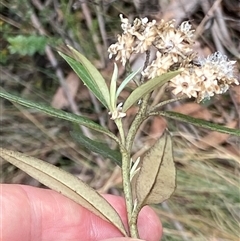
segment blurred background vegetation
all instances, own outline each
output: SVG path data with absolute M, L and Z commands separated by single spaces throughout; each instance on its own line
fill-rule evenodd
M 66 43 L 80 51 L 97 66 L 105 78 L 109 81 L 113 67 L 113 60 L 108 60 L 107 47 L 115 42 L 120 29 L 119 13 L 122 13 L 130 19 L 147 16 L 151 18 L 169 20 L 175 17 L 177 25 L 188 19 L 196 30 L 196 49 L 202 57 L 218 50 L 237 62 L 236 75 L 239 81 L 240 37 L 240 9 L 239 0 L 184 0 L 180 1 L 174 0 L 123 1 L 119 0 L 14 0 L 8 1 L 2 0 L 0 4 L 1 47 L 0 51 L 1 77 L 1 89 L 33 101 L 47 103 L 54 107 L 86 116 L 115 132 L 115 128 L 109 119 L 107 112 L 86 88 L 56 51 L 66 52 Z M 139 132 L 133 151 L 133 158 L 143 154 L 151 143 L 158 138 L 166 127 L 166 122 L 174 138 L 174 155 L 178 172 L 176 193 L 168 201 L 154 207 L 163 222 L 164 230 L 163 241 L 174 241 L 191 240 L 196 241 L 239 240 L 240 206 L 239 174 L 240 170 L 240 142 L 239 138 L 202 129 L 178 122 L 155 118 L 145 123 Z M 104 160 L 82 147 L 73 140 L 69 133 L 74 128 L 70 123 L 50 117 L 31 109 L 26 109 L 20 106 L 1 99 L 1 126 L 0 131 L 2 147 L 26 153 L 56 165 L 74 174 L 102 193 L 121 195 L 121 170 L 108 160 Z M 237 85 L 227 93 L 200 104 L 189 101 L 180 102 L 169 105 L 165 108 L 234 128 L 240 128 L 240 90 Z M 1 171 L 0 182 L 5 183 L 18 183 L 42 187 L 38 182 L 8 163 L 1 161 L 0 166 Z M 100 139 L 114 148 L 113 143 L 106 137 L 99 136 L 87 129 L 82 129 L 83 133 L 94 139 Z M 163 96 L 170 93 L 156 92 L 152 101 L 157 103 Z M 128 126 L 137 108 L 133 108 L 124 122 Z M 122 100 L 129 94 L 130 88 L 123 92 Z M 119 65 L 122 79 L 125 71 Z M 136 63 L 140 60 L 135 59 L 132 64 Z

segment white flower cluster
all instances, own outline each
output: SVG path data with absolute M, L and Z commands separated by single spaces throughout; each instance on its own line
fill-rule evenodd
M 120 17 L 122 22 L 121 26 L 123 30 L 123 34 L 118 36 L 118 42 L 110 46 L 108 50 L 110 59 L 114 55 L 116 55 L 115 60 L 120 60 L 125 67 L 126 62 L 130 57 L 134 53 L 143 53 L 149 50 L 153 46 L 157 49 L 159 54 L 162 54 L 158 57 L 170 52 L 175 63 L 177 61 L 180 55 L 181 58 L 185 58 L 193 53 L 191 46 L 193 42 L 192 36 L 194 31 L 190 30 L 191 26 L 188 22 L 184 22 L 177 30 L 174 26 L 174 21 L 165 22 L 163 19 L 159 24 L 154 20 L 149 23 L 147 18 L 140 19 L 136 18 L 132 24 L 130 24 L 128 19 L 123 17 L 121 13 Z
M 194 38 L 193 40 L 194 33 L 189 22 L 183 22 L 178 28 L 174 27 L 174 20 L 167 22 L 163 20 L 159 23 L 154 20 L 149 23 L 147 18 L 135 19 L 132 25 L 130 24 L 128 19 L 120 15 L 121 21 L 122 22 L 121 27 L 123 31 L 122 35 L 118 35 L 118 42 L 110 46 L 108 50 L 110 59 L 114 55 L 116 55 L 115 60 L 120 60 L 124 66 L 132 54 L 139 53 L 144 53 L 152 48 L 156 48 L 156 55 L 153 61 L 149 63 L 147 67 L 142 72 L 142 76 L 147 79 L 151 79 L 173 70 L 181 69 L 182 73 L 170 80 L 169 84 L 173 89 L 173 94 L 178 95 L 186 95 L 189 97 L 196 97 L 198 102 L 199 102 L 214 95 L 223 93 L 233 84 L 239 84 L 237 80 L 233 75 L 233 68 L 236 61 L 229 61 L 227 57 L 218 52 L 209 56 L 205 59 L 199 59 L 197 64 L 194 63 L 198 55 L 193 51 Z
M 238 85 L 239 83 L 233 75 L 233 68 L 236 61 L 229 61 L 226 56 L 221 54 L 220 52 L 217 52 L 204 59 L 199 59 L 199 65 L 197 66 L 193 65 L 187 68 L 179 75 L 170 80 L 170 86 L 174 87 L 173 94 L 178 95 L 186 95 L 190 98 L 193 97 L 197 98 L 197 102 L 201 102 L 202 100 L 206 98 L 208 99 L 216 94 L 222 94 L 228 90 L 230 86 L 234 84 Z

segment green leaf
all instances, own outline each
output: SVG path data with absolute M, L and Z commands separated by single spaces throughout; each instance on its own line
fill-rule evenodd
M 176 76 L 181 72 L 179 71 L 175 71 L 173 72 L 169 72 L 162 75 L 149 80 L 145 83 L 138 87 L 132 92 L 124 103 L 122 111 L 125 112 L 136 102 L 141 98 L 148 93 L 149 93 L 155 89 L 160 87 L 162 86 L 168 81 Z
M 124 88 L 129 82 L 130 81 L 136 76 L 142 67 L 140 68 L 136 71 L 135 71 L 126 77 L 122 82 L 118 88 L 116 94 L 117 98 L 119 96 L 121 92 Z
M 215 131 L 217 131 L 223 133 L 239 136 L 240 136 L 240 129 L 234 129 L 230 128 L 220 125 L 204 120 L 196 118 L 190 116 L 175 112 L 169 111 L 162 111 L 157 113 L 159 114 L 159 115 L 173 119 L 191 124 L 196 126 L 201 127 Z
M 1 148 L 0 149 L 0 157 L 11 163 L 45 185 L 56 191 L 57 191 L 79 204 L 86 208 L 103 219 L 111 223 L 120 230 L 123 235 L 127 236 L 127 233 L 125 229 L 121 219 L 118 214 L 115 210 L 102 196 L 89 186 L 73 175 L 53 165 L 35 158 L 25 155 L 19 152 L 16 152 Z
M 73 58 L 70 57 L 64 54 L 59 52 L 59 53 L 69 64 L 76 73 L 81 79 L 84 83 L 95 95 L 102 103 L 106 108 L 109 108 L 110 104 L 110 96 L 108 87 L 105 80 L 95 66 L 84 56 L 76 50 L 70 46 L 68 46 L 73 56 Z
M 110 110 L 111 112 L 115 110 L 116 108 L 117 98 L 116 94 L 116 90 L 118 74 L 118 68 L 115 62 L 114 65 L 114 69 L 111 80 L 110 87 Z
M 136 181 L 137 210 L 140 210 L 144 205 L 151 204 L 157 204 L 162 202 L 170 197 L 174 191 L 176 186 L 176 170 L 173 158 L 172 147 L 172 142 L 171 137 L 166 131 L 156 142 L 148 151 L 145 155 L 141 163 L 140 171 Z
M 84 83 L 93 93 L 103 105 L 107 108 L 108 108 L 108 105 L 98 86 L 81 63 L 70 57 L 59 52 L 59 53 L 71 67 L 74 71 Z
M 118 151 L 110 149 L 106 144 L 95 141 L 85 136 L 81 133 L 80 132 L 76 133 L 74 132 L 70 132 L 71 136 L 79 143 L 91 151 L 92 151 L 99 154 L 105 158 L 108 158 L 113 161 L 118 165 L 121 167 L 121 153 Z
M 49 115 L 75 123 L 80 124 L 89 128 L 105 134 L 117 141 L 117 137 L 108 130 L 105 128 L 97 124 L 91 120 L 85 117 L 70 113 L 60 110 L 38 103 L 33 102 L 11 94 L 3 92 L 0 92 L 0 97 L 2 97 L 6 99 L 24 106 L 31 108 L 33 108 Z

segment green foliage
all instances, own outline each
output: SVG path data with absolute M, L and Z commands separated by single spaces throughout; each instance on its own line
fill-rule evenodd
M 169 72 L 161 75 L 161 76 L 156 77 L 146 82 L 134 90 L 129 96 L 125 102 L 123 106 L 123 112 L 127 111 L 133 104 L 148 93 L 152 92 L 153 90 L 162 86 L 168 81 L 176 76 L 181 72 L 179 71 L 172 71 L 174 72 Z
M 47 44 L 47 39 L 43 36 L 32 35 L 30 36 L 19 35 L 15 37 L 8 37 L 7 40 L 9 44 L 8 48 L 9 48 L 11 54 L 18 54 L 24 56 L 28 55 L 31 56 L 37 53 L 43 54 L 46 46 Z
M 54 117 L 70 121 L 70 122 L 80 124 L 84 126 L 97 131 L 101 133 L 103 133 L 111 137 L 117 141 L 117 137 L 108 130 L 89 119 L 88 118 L 77 115 L 53 108 L 52 107 L 26 100 L 22 98 L 8 93 L 2 92 L 0 90 L 0 97 L 2 97 L 11 101 L 30 108 L 33 108 Z
M 0 51 L 0 63 L 2 64 L 6 64 L 8 59 L 7 56 L 8 58 L 6 49 L 4 49 Z
M 108 158 L 113 161 L 118 165 L 121 166 L 121 154 L 119 151 L 110 149 L 106 144 L 93 140 L 85 136 L 78 131 L 77 133 L 75 132 L 70 132 L 71 135 L 77 142 L 85 147 L 91 151 L 101 155 L 102 157 L 107 158 Z
M 59 52 L 59 53 L 68 63 L 85 84 L 94 94 L 99 100 L 106 108 L 109 108 L 110 104 L 110 97 L 108 88 L 106 82 L 100 73 L 92 63 L 84 56 L 72 47 L 68 46 L 73 56 L 73 58 L 70 57 L 64 54 Z
M 5 92 L 12 92 L 35 93 L 32 83 L 36 84 L 40 79 L 49 80 L 36 72 L 40 71 L 48 77 L 50 70 L 45 67 L 50 64 L 43 61 L 45 65 L 38 65 L 40 61 L 33 54 L 38 53 L 43 54 L 46 44 L 53 46 L 58 45 L 63 52 L 65 41 L 75 45 L 90 59 L 105 55 L 105 51 L 94 53 L 104 41 L 104 35 L 100 39 L 100 23 L 105 24 L 108 42 L 112 41 L 113 36 L 117 37 L 117 31 L 119 20 L 115 19 L 120 10 L 126 16 L 133 12 L 133 8 L 128 1 L 115 1 L 99 10 L 102 4 L 95 4 L 90 0 L 88 5 L 91 15 L 92 23 L 88 24 L 81 9 L 81 2 L 79 9 L 73 9 L 71 1 L 61 0 L 56 2 L 60 4 L 42 4 L 41 12 L 27 0 L 4 1 L 0 9 L 4 17 L 0 22 L 2 31 L 3 47 L 0 53 L 0 63 L 5 65 L 7 74 L 3 81 L 4 93 L 0 92 L 0 96 L 14 102 L 43 112 L 49 115 L 81 125 L 93 130 L 93 140 L 77 132 L 71 133 L 75 140 L 85 149 L 84 147 L 114 161 L 119 165 L 123 163 L 123 184 L 130 218 L 133 210 L 131 201 L 136 193 L 140 200 L 144 190 L 143 200 L 160 202 L 159 198 L 166 193 L 169 185 L 166 185 L 173 176 L 166 177 L 169 171 L 169 162 L 173 163 L 172 157 L 166 147 L 170 142 L 163 137 L 147 151 L 145 155 L 140 156 L 142 170 L 138 170 L 135 177 L 139 179 L 137 184 L 138 194 L 133 186 L 134 193 L 131 197 L 131 189 L 126 188 L 129 176 L 129 169 L 130 157 L 137 154 L 130 147 L 137 138 L 137 146 L 143 145 L 141 134 L 135 138 L 136 133 L 143 119 L 153 115 L 158 115 L 178 121 L 219 132 L 240 136 L 239 131 L 185 115 L 165 110 L 153 113 L 150 104 L 142 101 L 138 108 L 141 112 L 142 104 L 147 104 L 146 109 L 135 116 L 135 120 L 131 115 L 135 126 L 129 134 L 124 128 L 131 125 L 131 119 L 118 117 L 110 120 L 104 115 L 98 115 L 99 121 L 103 116 L 105 122 L 115 122 L 120 134 L 119 140 L 112 132 L 112 123 L 109 130 L 92 120 L 23 99 Z M 198 155 L 197 149 L 190 147 L 195 156 L 204 160 L 187 161 L 189 149 L 183 150 L 174 145 L 174 154 L 177 159 L 178 175 L 178 187 L 175 194 L 167 203 L 170 209 L 160 214 L 164 229 L 164 241 L 192 240 L 199 241 L 216 239 L 227 240 L 238 240 L 239 228 L 239 180 L 237 174 L 239 159 L 235 157 L 237 162 L 233 163 L 234 154 L 229 151 L 228 142 L 226 152 L 219 150 L 224 147 L 219 145 L 215 158 L 212 162 L 214 150 L 207 157 L 207 150 Z M 145 95 L 165 84 L 168 80 L 163 76 L 150 80 L 135 88 L 128 97 L 124 94 L 124 106 L 115 109 L 118 96 L 137 72 L 131 74 L 117 86 L 119 82 L 117 73 L 112 79 L 112 85 L 109 89 L 98 70 L 81 55 L 70 49 L 71 53 L 65 59 L 80 77 L 84 83 L 96 96 L 99 100 L 111 113 L 116 110 L 116 112 L 126 111 L 140 99 L 144 99 Z M 0 155 L 4 155 L 11 163 L 15 164 L 37 179 L 54 189 L 59 191 L 73 200 L 83 205 L 89 201 L 90 206 L 85 206 L 104 219 L 108 218 L 106 204 L 99 197 L 80 181 L 56 168 L 44 165 L 47 163 L 20 154 L 5 150 L 5 152 L 1 150 Z M 4 111 L 4 115 L 11 113 L 11 118 L 3 118 L 10 124 L 6 129 L 6 143 L 16 148 L 15 134 L 20 135 L 19 145 L 24 139 L 23 146 L 27 146 L 25 137 L 22 133 L 31 131 L 27 128 L 22 128 L 14 131 L 11 120 L 18 121 L 20 116 L 11 110 Z M 31 22 L 32 13 L 36 14 L 45 32 L 51 33 L 51 39 L 35 35 L 38 30 Z M 125 157 L 122 162 L 119 151 L 111 150 L 105 143 L 110 142 L 110 138 L 114 139 L 119 145 L 121 151 Z M 101 132 L 107 139 L 102 143 L 95 141 L 94 132 Z M 119 224 L 120 230 L 122 225 L 115 216 L 110 215 L 111 222 Z M 14 88 L 20 84 L 27 87 L 24 91 Z M 68 135 L 68 128 L 62 128 L 60 137 L 67 130 Z M 99 12 L 103 17 L 103 21 L 97 20 Z M 22 58 L 20 63 L 18 57 L 27 55 L 32 57 Z M 159 103 L 158 107 L 164 107 L 166 103 Z M 57 79 L 57 77 L 52 73 L 50 78 Z M 146 135 L 149 130 L 141 128 Z M 131 233 L 131 226 L 130 229 L 131 237 L 138 236 Z M 34 75 L 31 82 L 28 77 Z M 171 160 L 167 160 L 165 156 L 170 156 Z M 62 71 L 67 75 L 67 68 Z M 24 76 L 30 83 L 25 83 Z M 170 80 L 172 72 L 168 72 Z M 150 188 L 146 188 L 148 184 L 152 184 Z M 59 64 L 60 69 L 62 63 L 60 59 Z M 18 149 L 24 152 L 24 147 Z M 87 108 L 84 101 L 83 108 Z M 221 160 L 225 160 L 221 167 Z M 33 63 L 33 68 L 28 64 Z M 127 137 L 127 145 L 124 144 Z M 172 127 L 168 124 L 168 129 Z M 117 133 L 116 128 L 113 133 Z
M 209 122 L 209 121 L 204 120 L 179 113 L 170 111 L 163 111 L 161 112 L 156 112 L 156 114 L 158 113 L 159 115 L 170 118 L 176 120 L 188 123 L 196 126 L 205 128 L 209 129 L 213 131 L 217 131 L 223 133 L 239 136 L 240 136 L 240 130 L 238 129 L 229 128 L 224 126 Z M 155 115 L 154 112 L 153 115 Z

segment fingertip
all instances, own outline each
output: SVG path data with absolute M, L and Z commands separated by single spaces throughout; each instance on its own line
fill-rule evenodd
M 163 231 L 161 222 L 159 218 L 155 212 L 151 207 L 147 206 L 144 206 L 140 212 L 138 219 L 138 228 L 140 237 L 144 240 L 151 241 L 158 241 L 161 239 Z M 127 224 L 127 218 L 125 205 L 124 198 L 106 194 L 104 196 L 114 207 L 120 215 L 125 225 Z
M 158 241 L 161 239 L 162 235 L 162 226 L 161 222 L 159 218 L 153 209 L 148 206 L 145 206 L 140 212 L 138 220 L 138 225 L 140 238 L 141 238 L 148 241 Z

